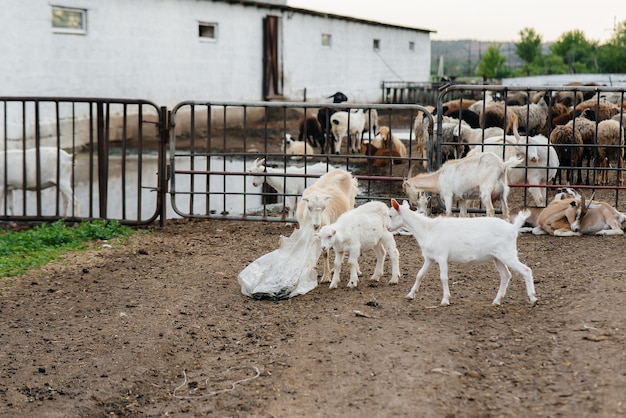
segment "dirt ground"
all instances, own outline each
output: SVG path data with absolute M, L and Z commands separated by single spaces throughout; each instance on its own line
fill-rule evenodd
M 560 238 L 522 234 L 519 239 L 520 259 L 533 269 L 539 303 L 530 307 L 521 277 L 515 273 L 502 307 L 490 306 L 499 284 L 494 266 L 451 266 L 451 306 L 440 307 L 441 287 L 436 267 L 430 271 L 414 301 L 404 299 L 422 262 L 416 242 L 409 236 L 396 236 L 403 276 L 397 286 L 367 281 L 373 270 L 373 253 L 366 253 L 360 265 L 364 273 L 357 289 L 346 289 L 346 270 L 338 290 L 320 286 L 305 295 L 282 301 L 255 300 L 242 295 L 236 275 L 252 261 L 277 247 L 280 234 L 289 235 L 293 228 L 281 223 L 179 220 L 104 248 L 66 255 L 63 259 L 21 277 L 1 279 L 0 415 L 10 417 L 210 416 L 221 417 L 418 417 L 613 417 L 626 415 L 626 333 L 624 236 Z

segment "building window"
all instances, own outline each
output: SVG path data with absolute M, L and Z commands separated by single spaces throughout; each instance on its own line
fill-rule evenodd
M 409 43 L 409 51 L 415 51 L 415 42 L 411 41 Z
M 378 39 L 374 39 L 373 42 L 373 50 L 375 51 L 379 51 L 380 49 L 380 40 Z
M 86 10 L 81 9 L 53 6 L 52 11 L 51 19 L 53 31 L 57 33 L 86 34 Z
M 217 39 L 217 23 L 198 23 L 198 35 L 201 40 L 205 40 L 216 41 Z
M 331 42 L 332 38 L 330 34 L 322 34 L 321 37 L 321 45 L 324 47 L 331 47 Z

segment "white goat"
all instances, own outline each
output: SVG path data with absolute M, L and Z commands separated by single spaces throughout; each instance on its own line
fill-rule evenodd
M 483 130 L 482 128 L 472 128 L 468 125 L 456 125 L 453 131 L 453 136 L 459 138 L 459 142 L 461 142 L 468 145 L 470 149 L 474 149 L 476 145 L 482 144 L 484 138 L 485 139 L 495 137 L 500 137 L 501 139 L 504 135 L 504 129 L 497 127 L 490 127 Z
M 512 157 L 505 162 L 498 156 L 490 152 L 476 152 L 458 160 L 448 160 L 438 171 L 431 173 L 422 173 L 404 181 L 403 187 L 404 191 L 412 202 L 417 202 L 417 198 L 420 191 L 440 194 L 444 202 L 447 216 L 451 215 L 453 201 L 456 197 L 459 201 L 460 217 L 467 217 L 467 200 L 473 198 L 478 191 L 488 216 L 495 216 L 495 211 L 492 201 L 499 197 L 501 201 L 503 216 L 506 220 L 510 217 L 507 201 L 509 189 L 506 170 L 519 164 L 523 161 L 517 157 Z
M 334 167 L 322 162 L 303 167 L 289 166 L 283 169 L 274 168 L 265 166 L 265 158 L 261 159 L 256 159 L 248 169 L 248 173 L 268 173 L 271 175 L 259 175 L 253 176 L 252 183 L 253 187 L 260 187 L 265 181 L 280 194 L 285 194 L 285 204 L 288 209 L 288 217 L 294 217 L 298 198 L 307 187 L 315 183 L 319 179 L 316 177 L 296 177 L 284 176 L 291 174 L 323 174 L 334 169 Z
M 320 177 L 318 181 L 304 190 L 302 198 L 297 207 L 296 216 L 301 229 L 310 228 L 316 233 L 321 227 L 335 222 L 340 215 L 354 207 L 356 194 L 358 193 L 358 181 L 348 172 L 341 169 L 335 169 Z M 328 252 L 322 252 L 324 260 L 324 271 L 321 282 L 331 282 Z
M 355 112 L 338 111 L 331 116 L 331 129 L 334 137 L 336 154 L 341 152 L 341 145 L 343 137 L 348 137 L 348 150 L 354 154 L 357 154 L 361 152 L 361 141 L 362 133 L 365 128 L 365 117 L 363 109 L 360 109 Z
M 4 201 L 5 183 L 7 195 L 7 215 L 13 214 L 13 190 L 37 190 L 37 151 L 34 147 L 24 150 L 14 150 L 0 151 L 0 202 Z M 66 217 L 69 213 L 69 203 L 73 202 L 73 216 L 80 216 L 79 201 L 74 195 L 71 183 L 74 160 L 72 155 L 57 147 L 39 147 L 40 159 L 40 186 L 42 190 L 56 185 L 63 198 L 63 213 Z M 6 167 L 7 178 L 3 179 Z M 24 167 L 26 167 L 26 177 L 24 177 Z
M 294 140 L 290 134 L 285 134 L 281 146 L 281 151 L 288 155 L 292 155 L 291 160 L 302 160 L 304 155 L 307 160 L 312 159 L 315 152 L 314 148 L 306 141 L 298 141 Z
M 511 276 L 509 267 L 519 272 L 524 278 L 528 297 L 533 305 L 536 301 L 532 270 L 518 260 L 517 241 L 518 232 L 528 215 L 528 211 L 520 213 L 511 224 L 502 219 L 487 217 L 479 217 L 466 219 L 445 217 L 429 218 L 411 210 L 406 200 L 401 206 L 392 198 L 392 206 L 389 210 L 388 226 L 391 231 L 405 227 L 414 235 L 422 251 L 424 264 L 417 274 L 416 280 L 406 298 L 413 299 L 425 274 L 434 262 L 438 263 L 443 290 L 441 305 L 449 305 L 450 292 L 448 285 L 448 262 L 475 263 L 485 263 L 492 259 L 500 275 L 500 287 L 492 304 L 499 305 L 506 292 Z
M 392 274 L 389 284 L 397 284 L 400 276 L 399 263 L 399 255 L 393 235 L 386 227 L 386 219 L 388 215 L 388 206 L 380 201 L 371 201 L 342 214 L 335 223 L 323 226 L 316 235 L 320 238 L 322 252 L 327 252 L 331 248 L 335 251 L 335 256 L 333 277 L 329 287 L 334 289 L 339 285 L 342 261 L 345 254 L 349 253 L 348 262 L 350 269 L 350 279 L 347 286 L 350 288 L 358 286 L 358 259 L 362 250 L 374 249 L 376 256 L 376 267 L 370 280 L 379 281 L 383 273 L 386 254 L 389 254 L 392 268 Z
M 364 119 L 364 124 L 363 133 L 369 132 L 376 133 L 379 129 L 379 124 L 378 119 L 379 121 L 378 113 L 377 109 L 366 109 L 363 111 Z M 358 112 L 358 110 L 354 110 L 353 112 Z
M 416 157 L 423 159 L 422 167 L 427 170 L 428 164 L 428 143 L 429 137 L 428 130 L 430 122 L 423 110 L 419 110 L 413 122 L 413 133 L 415 141 Z M 431 113 L 435 108 L 430 107 L 426 109 Z
M 532 137 L 520 136 L 515 128 L 513 135 L 491 137 L 484 140 L 484 145 L 475 147 L 470 153 L 481 150 L 485 152 L 493 152 L 507 160 L 515 154 L 522 159 L 525 167 L 515 167 L 508 170 L 508 180 L 510 184 L 522 184 L 545 185 L 555 177 L 559 166 L 559 159 L 554 147 L 549 144 L 549 140 L 544 135 L 537 135 Z M 546 206 L 545 187 L 529 187 L 529 191 L 537 206 Z M 505 147 L 502 142 L 507 143 Z

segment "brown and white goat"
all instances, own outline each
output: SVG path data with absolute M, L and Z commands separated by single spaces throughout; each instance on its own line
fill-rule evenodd
M 460 159 L 447 161 L 438 171 L 431 173 L 422 173 L 404 181 L 403 188 L 412 204 L 416 204 L 420 192 L 438 193 L 444 201 L 446 213 L 450 217 L 454 198 L 459 199 L 460 217 L 467 217 L 467 200 L 476 198 L 478 192 L 488 216 L 495 216 L 493 201 L 500 198 L 504 220 L 509 218 L 509 211 L 507 201 L 509 189 L 507 177 L 507 169 L 519 165 L 522 161 L 519 157 L 512 157 L 505 162 L 492 152 L 477 152 Z
M 302 194 L 302 199 L 297 205 L 296 216 L 300 229 L 311 228 L 316 232 L 323 226 L 334 223 L 340 215 L 354 207 L 356 194 L 358 193 L 358 181 L 348 172 L 341 169 L 335 169 L 320 177 L 318 181 L 304 190 Z M 323 252 L 324 264 L 324 271 L 321 282 L 331 282 L 331 273 L 328 252 Z
M 533 229 L 533 234 L 538 235 L 547 234 L 557 236 L 577 236 L 581 235 L 580 228 L 580 220 L 583 214 L 584 206 L 584 201 L 572 198 L 568 198 L 560 200 L 553 200 L 540 214 L 537 221 L 538 226 Z
M 362 154 L 377 157 L 395 157 L 404 158 L 408 155 L 406 147 L 402 141 L 390 132 L 389 126 L 381 126 L 376 138 L 369 142 L 363 141 L 361 145 Z M 389 158 L 377 158 L 373 160 L 372 165 L 378 167 L 387 166 L 392 161 L 397 164 L 402 163 L 402 159 L 393 160 Z

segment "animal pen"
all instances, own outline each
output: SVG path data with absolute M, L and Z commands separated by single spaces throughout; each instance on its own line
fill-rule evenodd
M 471 100 L 501 100 L 504 114 L 513 110 L 507 99 L 521 93 L 530 96 L 537 91 L 546 91 L 551 98 L 568 93 L 575 99 L 570 105 L 575 110 L 580 97 L 591 96 L 592 107 L 598 115 L 605 100 L 601 95 L 609 95 L 624 104 L 624 89 L 604 86 L 522 87 L 451 85 L 440 89 L 435 110 L 431 114 L 425 106 L 409 103 L 402 104 L 184 101 L 169 109 L 144 100 L 48 97 L 0 97 L 1 182 L 0 221 L 36 221 L 58 219 L 117 219 L 126 224 L 149 224 L 177 217 L 271 221 L 295 221 L 287 215 L 286 198 L 297 197 L 268 187 L 251 185 L 253 176 L 277 177 L 283 182 L 292 177 L 316 178 L 319 174 L 307 172 L 307 164 L 322 163 L 351 172 L 359 181 L 357 205 L 372 200 L 407 199 L 402 187 L 404 179 L 421 171 L 434 171 L 444 163 L 446 146 L 460 150 L 456 157 L 462 157 L 465 145 L 442 134 L 444 104 L 452 98 L 472 96 Z M 362 134 L 362 141 L 373 142 L 380 126 L 387 126 L 406 146 L 407 156 L 376 155 L 365 145 L 362 153 L 350 153 L 344 137 L 339 153 L 331 154 L 318 146 L 302 155 L 287 154 L 283 149 L 283 139 L 287 133 L 298 139 L 300 119 L 306 114 L 317 115 L 319 108 L 348 111 L 363 109 L 370 119 Z M 619 210 L 625 212 L 622 157 L 601 166 L 596 156 L 608 148 L 624 157 L 624 108 L 616 105 L 620 131 L 619 143 L 606 145 L 597 142 L 552 145 L 585 155 L 587 161 L 576 160 L 560 166 L 562 170 L 582 171 L 590 181 L 572 185 L 588 196 L 595 190 Z M 43 147 L 59 147 L 75 156 L 70 182 L 81 208 L 77 211 L 71 206 L 67 217 L 62 210 L 62 194 L 48 183 L 58 183 L 61 169 L 57 166 L 55 179 L 42 178 L 41 161 L 24 159 L 18 168 L 7 158 L 7 150 Z M 417 152 L 414 120 L 419 115 L 427 121 L 425 156 Z M 528 190 L 534 184 L 518 183 L 510 185 L 517 204 L 530 204 Z M 22 176 L 34 176 L 22 189 L 9 184 L 9 170 L 18 170 Z M 546 201 L 567 182 L 565 174 L 559 181 L 536 185 L 547 191 Z M 261 158 L 273 171 L 260 173 L 248 173 L 248 168 Z M 554 114 L 547 117 L 547 138 L 556 125 Z M 300 174 L 287 172 L 289 166 L 305 167 Z M 374 111 L 378 115 L 377 127 L 371 122 Z M 603 184 L 598 180 L 608 172 L 608 181 Z M 14 204 L 13 212 L 9 214 L 10 198 Z M 479 206 L 474 212 L 485 212 Z

